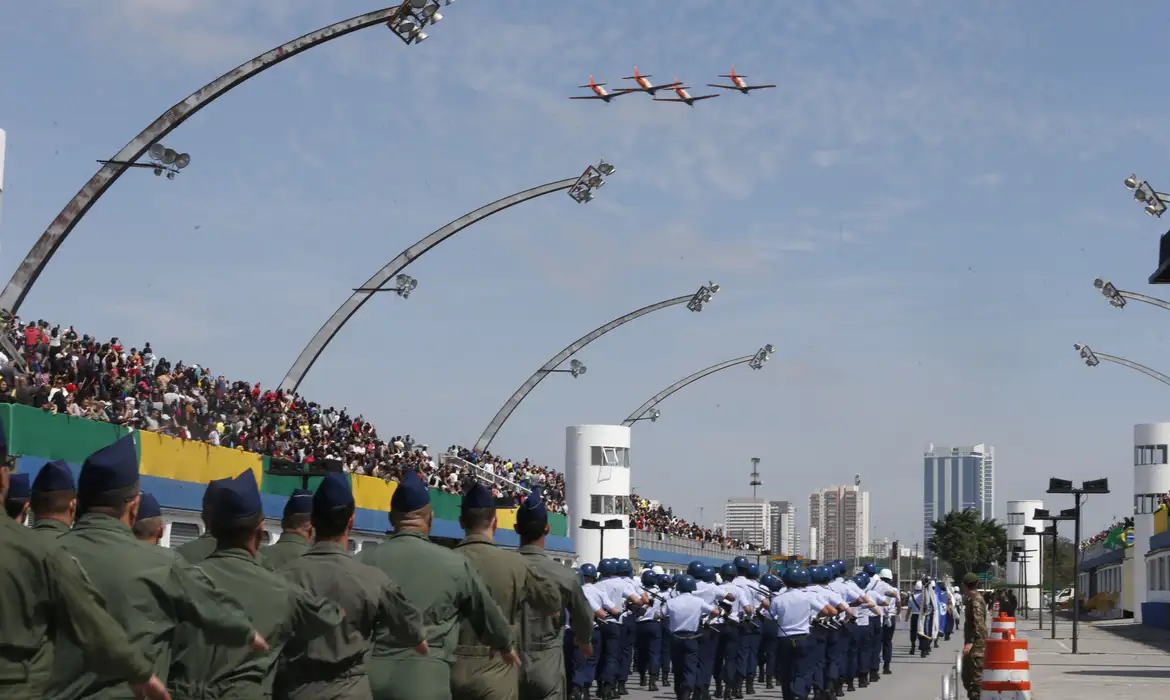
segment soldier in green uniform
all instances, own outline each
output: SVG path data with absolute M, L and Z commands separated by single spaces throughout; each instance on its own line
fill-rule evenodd
M 221 484 L 214 500 L 210 525 L 217 544 L 217 551 L 198 565 L 209 579 L 243 606 L 261 635 L 268 641 L 270 648 L 260 653 L 233 645 L 225 645 L 205 637 L 208 646 L 193 644 L 177 653 L 188 674 L 182 686 L 172 681 L 170 688 L 175 698 L 262 698 L 271 696 L 277 661 L 284 647 L 293 636 L 308 639 L 335 631 L 345 614 L 337 604 L 317 597 L 259 564 L 255 558 L 264 530 L 262 504 L 254 472 L 249 468 L 228 482 Z
M 550 616 L 526 605 L 520 638 L 521 671 L 520 700 L 558 700 L 566 697 L 564 621 L 563 609 L 569 611 L 571 632 L 574 642 L 585 657 L 592 657 L 593 610 L 585 596 L 578 576 L 570 569 L 554 561 L 544 549 L 545 539 L 549 532 L 548 513 L 538 486 L 528 494 L 518 511 L 514 528 L 520 539 L 519 553 L 532 565 L 556 582 L 560 590 L 561 603 L 556 615 Z
M 76 492 L 74 479 L 72 473 L 63 461 L 56 460 L 45 463 L 33 481 L 31 490 L 30 505 L 34 518 L 33 531 L 54 539 L 69 531 L 74 520 L 76 508 Z
M 152 674 L 150 662 L 127 640 L 125 633 L 94 599 L 76 563 L 52 539 L 38 537 L 12 519 L 0 517 L 0 617 L 4 631 L 0 638 L 0 698 L 7 700 L 39 700 L 47 694 L 57 643 L 68 641 L 78 648 L 89 665 L 103 668 L 111 675 L 129 683 L 133 694 L 160 700 L 170 700 L 163 682 Z M 0 424 L 0 502 L 4 501 L 9 490 L 10 469 L 4 432 Z
M 311 640 L 296 638 L 285 648 L 273 695 L 278 700 L 316 700 L 323 697 L 338 700 L 369 700 L 373 697 L 365 666 L 365 659 L 376 629 L 382 630 L 402 648 L 411 648 L 425 656 L 428 650 L 421 612 L 409 604 L 398 587 L 381 571 L 360 562 L 347 551 L 349 536 L 354 524 L 355 503 L 350 485 L 341 474 L 328 474 L 311 497 L 311 518 L 317 541 L 304 555 L 293 560 L 276 572 L 316 595 L 339 603 L 345 611 L 345 619 L 333 632 Z
M 491 493 L 481 482 L 473 481 L 463 495 L 460 523 L 466 534 L 455 550 L 466 557 L 488 586 L 493 598 L 512 628 L 513 638 L 520 640 L 521 623 L 526 611 L 552 619 L 562 617 L 561 591 L 555 582 L 517 553 L 497 548 L 493 542 L 498 523 L 496 503 Z M 451 679 L 452 697 L 456 700 L 514 700 L 519 697 L 520 669 L 515 665 L 504 662 L 488 645 L 482 643 L 475 627 L 465 621 L 460 629 L 455 665 Z
M 201 509 L 201 516 L 204 526 L 204 531 L 199 537 L 180 546 L 175 550 L 185 559 L 192 564 L 201 562 L 213 553 L 216 548 L 216 542 L 211 533 L 210 524 L 212 513 L 212 508 L 218 487 L 225 482 L 230 482 L 230 478 L 208 481 L 202 500 Z
M 148 493 L 142 493 L 139 506 L 132 529 L 137 540 L 153 545 L 158 545 L 165 531 L 165 523 L 162 517 L 161 507 L 156 497 Z
M 451 673 L 461 621 L 468 621 L 479 635 L 481 642 L 501 654 L 506 663 L 519 664 L 509 623 L 492 598 L 486 585 L 465 556 L 428 541 L 434 517 L 429 492 L 417 472 L 410 470 L 400 479 L 391 500 L 390 521 L 395 534 L 375 549 L 362 552 L 360 559 L 384 572 L 399 585 L 407 600 L 422 611 L 430 652 L 426 658 L 381 630 L 377 630 L 367 669 L 374 697 L 380 700 L 449 700 L 451 696 Z
M 965 610 L 963 660 L 961 672 L 964 686 L 969 700 L 978 700 L 981 696 L 981 684 L 988 627 L 986 602 L 978 590 L 979 578 L 973 573 L 966 573 L 962 580 L 965 588 L 966 601 Z
M 303 489 L 297 489 L 291 494 L 286 503 L 281 524 L 282 532 L 278 541 L 264 549 L 263 554 L 264 565 L 272 570 L 277 570 L 294 559 L 306 553 L 313 538 L 313 528 L 311 517 L 313 493 Z
M 23 524 L 27 516 L 31 491 L 29 475 L 24 473 L 10 475 L 8 492 L 3 502 L 4 508 L 7 516 L 18 523 Z
M 171 637 L 179 622 L 189 622 L 201 628 L 204 634 L 227 645 L 265 649 L 267 645 L 235 601 L 214 588 L 208 580 L 167 549 L 147 545 L 136 540 L 131 529 L 139 503 L 139 472 L 134 438 L 131 434 L 87 457 L 78 479 L 78 509 L 81 514 L 73 529 L 56 540 L 79 564 L 99 596 L 102 606 L 125 628 L 130 641 L 151 660 L 155 674 L 165 679 L 171 655 Z M 92 667 L 75 649 L 61 648 L 54 670 L 54 682 L 59 684 L 50 697 L 131 698 L 120 678 L 110 676 L 107 669 Z

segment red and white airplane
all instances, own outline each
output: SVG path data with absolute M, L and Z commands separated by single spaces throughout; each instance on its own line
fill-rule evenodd
M 748 76 L 737 75 L 733 65 L 730 74 L 717 76 L 719 77 L 728 78 L 732 81 L 733 85 L 724 85 L 708 84 L 708 86 L 716 88 L 737 90 L 746 95 L 751 91 L 761 89 L 776 88 L 777 86 L 773 84 L 769 85 L 747 85 L 744 79 Z
M 637 65 L 634 68 L 634 75 L 623 77 L 624 80 L 634 80 L 639 88 L 626 89 L 631 92 L 644 92 L 652 96 L 660 89 L 671 89 L 681 84 L 677 81 L 673 83 L 657 86 L 653 85 L 649 79 L 651 75 L 641 75 L 638 70 Z
M 714 94 L 698 96 L 692 96 L 687 92 L 688 87 L 682 86 L 676 78 L 675 85 L 672 89 L 679 96 L 676 98 L 654 98 L 654 101 L 673 102 L 684 103 L 693 108 L 695 102 L 712 98 L 718 97 L 718 94 Z
M 588 100 L 593 99 L 602 100 L 608 103 L 614 98 L 635 91 L 631 89 L 618 89 L 611 93 L 606 91 L 603 87 L 606 83 L 595 83 L 594 76 L 590 75 L 589 84 L 578 87 L 591 89 L 596 94 L 585 96 L 572 96 L 568 99 L 581 100 Z

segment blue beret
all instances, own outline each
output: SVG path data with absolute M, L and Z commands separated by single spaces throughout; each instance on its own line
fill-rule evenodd
M 7 493 L 6 500 L 26 501 L 30 498 L 30 481 L 28 473 L 19 473 L 10 475 L 9 488 Z
M 78 495 L 92 495 L 132 486 L 139 481 L 138 459 L 132 432 L 112 444 L 97 451 L 87 457 L 82 467 L 78 481 Z
M 430 495 L 428 489 L 415 470 L 408 469 L 396 487 L 391 499 L 391 512 L 402 513 L 416 511 L 430 504 Z
M 136 518 L 136 522 L 142 520 L 161 516 L 161 507 L 156 497 L 149 493 L 142 493 Z
M 237 520 L 263 513 L 261 499 L 253 470 L 249 469 L 232 479 L 223 481 L 215 488 L 212 510 L 216 518 L 222 520 Z
M 536 523 L 546 523 L 548 519 L 548 513 L 544 503 L 540 487 L 534 487 L 524 500 L 521 505 L 516 516 L 516 522 L 519 524 Z
M 228 483 L 232 480 L 229 478 L 210 480 L 206 487 L 202 500 L 202 510 L 206 513 L 211 513 L 214 509 L 214 502 L 217 494 L 224 484 Z
M 344 475 L 335 473 L 329 473 L 323 479 L 311 499 L 312 512 L 324 514 L 336 508 L 341 508 L 355 504 L 351 488 Z
M 287 501 L 283 513 L 285 517 L 296 515 L 303 515 L 308 514 L 312 511 L 313 501 L 313 493 L 304 489 L 297 489 L 292 492 Z
M 495 508 L 495 500 L 490 490 L 482 484 L 475 480 L 467 489 L 462 496 L 462 510 L 470 509 Z
M 64 461 L 60 460 L 54 460 L 44 464 L 32 483 L 33 490 L 40 492 L 50 492 L 75 491 L 75 481 L 72 473 Z

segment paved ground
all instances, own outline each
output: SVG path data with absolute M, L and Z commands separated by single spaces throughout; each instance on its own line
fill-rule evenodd
M 903 627 L 899 627 L 895 640 L 895 652 L 891 666 L 893 673 L 866 689 L 846 694 L 845 700 L 884 700 L 896 698 L 900 700 L 933 700 L 940 696 L 941 678 L 954 663 L 955 658 L 961 649 L 961 633 L 954 635 L 950 642 L 940 642 L 940 646 L 927 659 L 909 655 L 909 632 Z M 646 700 L 653 698 L 660 700 L 673 699 L 673 693 L 669 688 L 653 693 L 636 687 L 636 677 L 632 677 L 629 700 Z M 778 688 L 767 692 L 758 686 L 756 694 L 748 697 L 755 699 L 769 699 L 782 697 Z
M 1170 632 L 1150 629 L 1126 620 L 1080 624 L 1078 632 L 1078 654 L 1072 654 L 1072 624 L 1066 619 L 1057 620 L 1055 640 L 1051 638 L 1049 623 L 1040 631 L 1036 620 L 1017 620 L 1017 634 L 1028 640 L 1031 666 L 1032 697 L 1036 700 L 1142 700 L 1163 694 L 1170 677 Z

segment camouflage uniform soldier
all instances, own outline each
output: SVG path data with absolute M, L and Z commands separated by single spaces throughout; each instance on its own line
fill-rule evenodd
M 979 700 L 981 693 L 981 685 L 984 661 L 986 639 L 988 630 L 986 602 L 978 590 L 978 577 L 972 573 L 967 573 L 963 578 L 963 583 L 966 590 L 965 623 L 963 628 L 964 636 L 962 679 L 969 700 Z

